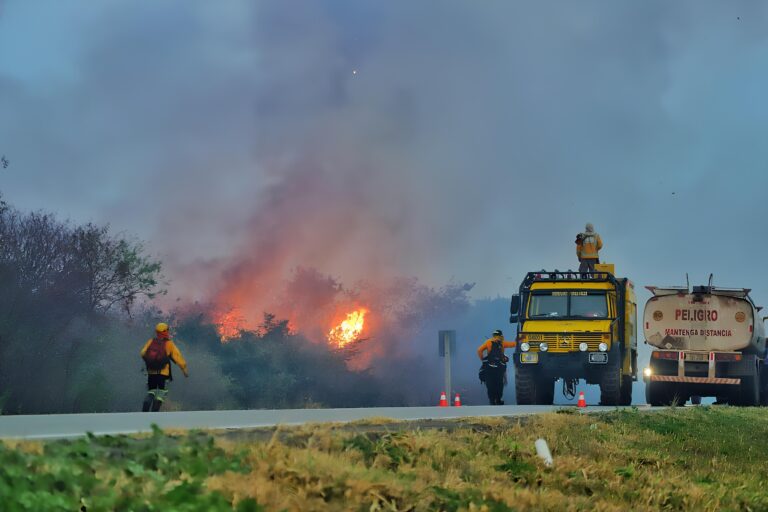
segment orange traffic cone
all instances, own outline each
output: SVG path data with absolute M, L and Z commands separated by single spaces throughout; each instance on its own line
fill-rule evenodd
M 456 393 L 455 395 L 454 402 L 454 406 L 456 407 L 460 407 L 461 405 L 461 401 L 459 393 Z
M 584 393 L 582 390 L 580 393 L 579 391 L 579 396 L 577 406 L 579 408 L 585 408 L 587 407 L 585 399 Z
M 445 391 L 442 391 L 440 396 L 440 400 L 438 406 L 441 407 L 448 407 L 447 397 Z

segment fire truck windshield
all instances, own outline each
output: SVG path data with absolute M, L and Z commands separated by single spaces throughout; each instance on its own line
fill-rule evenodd
M 553 291 L 549 292 L 537 291 L 531 295 L 528 310 L 528 318 L 534 319 L 551 318 L 598 318 L 603 319 L 608 318 L 608 306 L 605 292 L 579 291 Z

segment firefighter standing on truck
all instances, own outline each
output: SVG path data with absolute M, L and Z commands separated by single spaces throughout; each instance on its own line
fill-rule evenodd
M 147 384 L 148 392 L 141 409 L 145 412 L 158 412 L 167 395 L 166 382 L 172 380 L 171 361 L 180 367 L 185 377 L 188 377 L 187 364 L 178 348 L 170 338 L 168 325 L 164 323 L 157 323 L 155 337 L 151 339 L 145 344 L 140 353 L 145 362 L 148 378 Z
M 485 383 L 487 390 L 489 401 L 491 405 L 504 405 L 502 398 L 504 385 L 506 384 L 506 369 L 509 359 L 504 353 L 504 348 L 514 348 L 517 344 L 513 341 L 505 341 L 501 330 L 497 330 L 493 332 L 493 336 L 478 347 L 477 352 L 478 356 L 482 362 L 480 373 L 480 380 Z
M 599 251 L 603 246 L 601 238 L 599 234 L 595 232 L 594 227 L 592 223 L 587 223 L 584 232 L 578 234 L 575 240 L 577 256 L 580 263 L 579 268 L 579 272 L 583 273 L 590 272 L 595 272 L 595 264 L 599 263 Z

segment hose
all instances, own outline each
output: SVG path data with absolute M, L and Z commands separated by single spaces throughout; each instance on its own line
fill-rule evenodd
M 562 390 L 564 397 L 568 400 L 573 400 L 576 395 L 576 388 L 578 381 L 577 379 L 563 379 Z

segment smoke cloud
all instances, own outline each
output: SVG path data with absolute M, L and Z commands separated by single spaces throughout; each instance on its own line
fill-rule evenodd
M 257 323 L 265 310 L 284 316 L 319 339 L 347 308 L 403 302 L 379 296 L 425 290 L 440 298 L 445 283 L 473 282 L 472 298 L 508 296 L 529 269 L 575 267 L 572 236 L 591 220 L 606 242 L 603 257 L 640 285 L 681 283 L 687 271 L 696 282 L 715 272 L 715 284 L 753 287 L 757 302 L 768 300 L 768 279 L 758 271 L 766 246 L 762 232 L 767 146 L 760 141 L 767 113 L 761 94 L 768 84 L 768 74 L 761 66 L 768 38 L 767 7 L 750 2 L 528 3 L 446 1 L 439 4 L 299 1 L 230 2 L 213 7 L 206 2 L 58 2 L 32 4 L 18 0 L 3 2 L 0 23 L 0 149 L 14 164 L 0 178 L 5 197 L 23 209 L 54 209 L 80 221 L 109 219 L 117 228 L 137 232 L 165 262 L 172 285 L 166 307 L 197 301 L 241 309 L 245 323 Z M 386 336 L 421 354 L 432 354 L 434 332 L 407 335 L 396 330 Z M 484 317 L 466 337 L 474 341 L 505 322 L 502 310 L 495 322 Z M 371 325 L 388 334 L 398 323 L 372 307 Z M 436 324 L 436 314 L 420 325 Z

